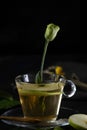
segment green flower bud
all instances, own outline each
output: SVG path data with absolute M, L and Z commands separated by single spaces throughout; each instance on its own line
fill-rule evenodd
M 60 29 L 60 27 L 52 23 L 50 24 L 48 24 L 45 32 L 45 39 L 48 41 L 53 41 L 55 38 L 57 34 Z

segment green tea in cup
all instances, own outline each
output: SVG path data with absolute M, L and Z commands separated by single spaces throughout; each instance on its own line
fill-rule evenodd
M 29 117 L 33 120 L 44 121 L 53 121 L 57 119 L 58 117 L 59 112 L 61 104 L 62 96 L 64 92 L 64 87 L 66 83 L 66 80 L 62 78 L 60 78 L 56 81 L 54 80 L 56 79 L 48 74 L 43 74 L 43 79 L 44 79 L 42 83 L 35 83 L 35 75 L 31 74 L 23 74 L 25 75 L 20 75 L 16 77 L 16 84 L 20 100 L 20 101 L 22 108 L 24 116 L 25 117 Z M 75 90 L 75 86 L 73 86 L 74 88 L 73 90 L 68 96 L 72 93 L 74 96 Z M 75 85 L 73 84 L 72 83 L 70 87 L 72 88 L 72 85 Z M 68 83 L 68 80 L 67 81 Z

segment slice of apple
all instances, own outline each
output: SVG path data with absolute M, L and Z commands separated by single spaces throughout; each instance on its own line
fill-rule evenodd
M 70 116 L 68 120 L 69 124 L 74 128 L 78 130 L 87 130 L 87 115 L 85 114 L 74 114 Z

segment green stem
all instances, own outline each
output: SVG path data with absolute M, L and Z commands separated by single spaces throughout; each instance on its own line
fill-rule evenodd
M 43 71 L 44 63 L 46 55 L 47 49 L 49 42 L 48 40 L 45 40 L 45 44 L 43 54 L 41 65 L 41 69 L 40 73 L 41 77 L 41 83 L 43 80 Z

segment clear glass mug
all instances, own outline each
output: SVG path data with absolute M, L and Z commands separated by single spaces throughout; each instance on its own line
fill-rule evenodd
M 18 92 L 21 105 L 23 112 L 25 118 L 28 117 L 34 121 L 38 120 L 39 121 L 55 121 L 58 117 L 59 112 L 61 104 L 62 97 L 63 93 L 66 97 L 71 97 L 75 94 L 76 90 L 76 86 L 75 85 L 71 80 L 67 80 L 63 77 L 61 77 L 57 75 L 53 76 L 48 74 L 43 74 L 43 83 L 39 84 L 35 83 L 35 75 L 33 74 L 22 74 L 24 75 L 20 75 L 15 78 L 16 85 Z M 64 91 L 65 87 L 65 85 L 67 89 L 69 86 L 70 90 L 68 94 L 67 92 L 68 92 L 66 88 L 66 94 Z

